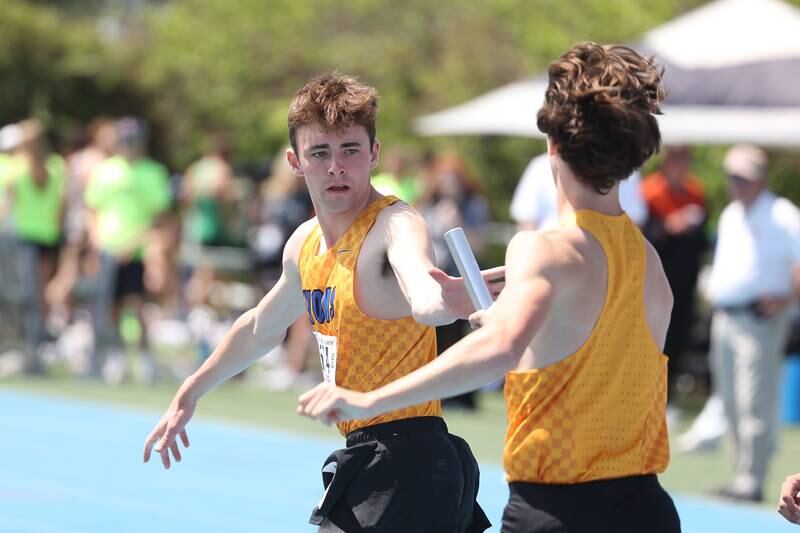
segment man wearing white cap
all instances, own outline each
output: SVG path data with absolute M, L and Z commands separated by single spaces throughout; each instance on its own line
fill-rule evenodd
M 3 205 L 0 205 L 0 212 L 5 208 L 5 187 L 9 174 L 11 170 L 12 158 L 11 152 L 20 144 L 22 138 L 21 129 L 18 124 L 10 124 L 0 128 L 0 199 L 3 199 Z
M 790 328 L 789 307 L 800 291 L 800 211 L 787 199 L 778 197 L 767 189 L 767 156 L 761 149 L 750 145 L 736 145 L 727 152 L 723 165 L 727 176 L 732 201 L 721 213 L 718 228 L 718 240 L 709 282 L 709 295 L 714 307 L 711 331 L 711 362 L 717 394 L 722 398 L 733 444 L 734 471 L 731 483 L 719 491 L 720 495 L 739 500 L 760 501 L 769 461 L 776 447 L 778 424 L 778 396 L 781 362 Z

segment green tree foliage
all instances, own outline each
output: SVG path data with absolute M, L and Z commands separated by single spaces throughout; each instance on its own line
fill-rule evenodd
M 160 113 L 169 114 L 177 158 L 184 162 L 207 130 L 217 128 L 233 129 L 240 155 L 251 157 L 277 149 L 285 140 L 285 111 L 291 94 L 311 75 L 334 69 L 356 74 L 378 87 L 381 94 L 380 134 L 385 142 L 421 143 L 409 128 L 412 117 L 466 100 L 502 84 L 542 72 L 550 60 L 575 41 L 587 39 L 629 41 L 656 24 L 700 2 L 685 2 L 681 5 L 662 0 L 645 9 L 635 0 L 557 2 L 553 0 L 502 0 L 483 2 L 408 0 L 403 2 L 359 0 L 300 2 L 282 0 L 264 1 L 186 0 L 165 3 L 148 13 L 148 53 L 143 59 L 140 83 L 160 97 Z M 528 142 L 532 150 L 509 151 L 501 140 L 487 143 L 497 148 L 488 150 L 484 140 L 459 142 L 474 157 L 477 167 L 499 202 L 507 202 L 507 192 L 527 159 L 540 145 Z
M 78 1 L 61 2 L 26 2 L 19 0 L 4 0 L 0 16 L 0 125 L 32 116 L 42 120 L 63 138 L 70 136 L 72 131 L 96 117 L 102 115 L 136 114 L 150 116 L 151 95 L 142 92 L 121 60 L 115 48 L 104 41 L 100 29 L 101 20 L 75 14 L 82 12 L 82 3 Z M 58 9 L 47 4 L 59 4 Z

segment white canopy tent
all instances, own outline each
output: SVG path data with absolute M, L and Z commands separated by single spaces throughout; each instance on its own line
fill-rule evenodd
M 716 0 L 647 33 L 635 49 L 656 55 L 657 61 L 666 66 L 665 83 L 670 92 L 659 120 L 664 143 L 709 144 L 751 142 L 765 146 L 784 147 L 800 147 L 800 10 L 777 0 Z M 540 77 L 506 85 L 461 105 L 422 117 L 415 121 L 415 128 L 422 135 L 458 135 L 469 134 L 543 137 L 536 125 L 536 113 L 544 97 L 546 78 Z

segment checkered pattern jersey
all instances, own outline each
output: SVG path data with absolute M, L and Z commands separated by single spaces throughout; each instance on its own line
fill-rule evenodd
M 653 339 L 646 321 L 644 302 L 645 247 L 642 235 L 627 215 L 609 216 L 590 211 L 578 211 L 573 222 L 594 236 L 604 249 L 608 264 L 608 286 L 604 306 L 591 334 L 582 347 L 564 360 L 540 369 L 509 372 L 504 390 L 509 420 L 504 452 L 504 467 L 508 481 L 568 484 L 594 480 L 663 472 L 670 459 L 665 415 L 667 360 Z
M 368 317 L 360 310 L 354 295 L 355 266 L 362 244 L 381 210 L 400 200 L 392 195 L 374 201 L 361 213 L 341 238 L 323 254 L 319 253 L 321 230 L 319 226 L 312 230 L 302 248 L 299 263 L 303 291 L 335 289 L 332 318 L 327 322 L 319 323 L 309 305 L 309 318 L 315 333 L 336 337 L 337 355 L 335 378 L 336 385 L 356 391 L 370 391 L 396 380 L 436 358 L 435 329 L 416 323 L 411 316 L 395 320 L 381 320 Z M 338 428 L 343 435 L 357 429 L 385 422 L 419 416 L 441 416 L 440 401 L 432 401 L 382 414 L 373 418 L 339 423 Z

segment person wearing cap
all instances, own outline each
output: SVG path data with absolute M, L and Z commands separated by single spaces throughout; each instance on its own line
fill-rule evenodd
M 20 157 L 15 156 L 15 151 L 22 145 L 23 135 L 22 129 L 19 124 L 13 123 L 0 128 L 0 224 L 5 228 L 9 226 L 13 226 L 13 222 L 10 218 L 10 199 L 7 187 L 20 164 Z
M 18 124 L 19 137 L 7 170 L 4 184 L 14 236 L 19 246 L 14 253 L 21 262 L 24 275 L 22 284 L 29 297 L 30 307 L 25 308 L 33 312 L 32 319 L 25 322 L 31 324 L 27 338 L 31 353 L 35 354 L 40 344 L 46 340 L 48 335 L 45 325 L 50 309 L 45 297 L 45 286 L 54 277 L 61 246 L 64 209 L 64 190 L 66 171 L 63 159 L 50 151 L 42 124 L 37 119 L 28 119 Z M 41 362 L 35 355 L 29 362 L 29 371 L 42 371 Z
M 713 305 L 710 357 L 716 392 L 722 399 L 733 446 L 733 475 L 729 483 L 717 492 L 720 496 L 745 501 L 760 501 L 770 459 L 776 448 L 778 424 L 778 397 L 781 362 L 790 329 L 789 308 L 800 291 L 800 210 L 788 200 L 777 196 L 767 186 L 768 164 L 766 153 L 754 145 L 735 145 L 727 152 L 723 163 L 732 199 L 719 218 L 717 244 L 709 281 L 708 295 Z

